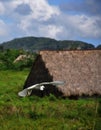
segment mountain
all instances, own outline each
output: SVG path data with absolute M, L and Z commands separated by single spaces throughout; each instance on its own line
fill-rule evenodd
M 101 49 L 101 44 L 96 47 L 97 49 Z
M 58 41 L 54 39 L 41 37 L 25 37 L 21 38 L 17 38 L 7 42 L 2 43 L 0 46 L 0 48 L 7 49 L 21 49 L 29 51 L 44 50 L 63 50 L 78 49 L 93 49 L 95 48 L 94 45 L 86 43 L 87 42 L 78 41 L 68 40 Z

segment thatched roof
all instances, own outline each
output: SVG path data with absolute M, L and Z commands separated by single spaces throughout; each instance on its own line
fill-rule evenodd
M 61 94 L 65 96 L 78 95 L 80 96 L 85 95 L 93 95 L 98 94 L 96 95 L 101 95 L 101 50 L 76 50 L 72 51 L 41 51 L 35 62 L 32 67 L 31 71 L 25 83 L 24 88 L 28 87 L 33 84 L 42 82 L 47 81 L 53 81 L 57 80 L 64 81 L 66 82 L 64 86 L 59 87 L 58 91 L 53 89 L 51 91 L 52 86 L 50 86 L 49 90 L 47 86 L 47 90 L 45 93 L 51 92 L 56 93 L 61 92 Z M 34 90 L 33 93 L 36 93 Z

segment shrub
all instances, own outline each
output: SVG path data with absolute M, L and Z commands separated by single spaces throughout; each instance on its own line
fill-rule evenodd
M 49 100 L 52 101 L 56 101 L 58 99 L 52 94 L 49 95 Z

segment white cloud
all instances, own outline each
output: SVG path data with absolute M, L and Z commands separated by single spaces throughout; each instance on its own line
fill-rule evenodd
M 34 19 L 43 20 L 47 20 L 53 16 L 51 15 L 59 15 L 59 13 L 60 13 L 58 8 L 53 6 L 50 6 L 47 2 L 46 0 L 39 0 L 35 1 L 30 1 L 30 3 L 29 3 L 32 10 L 33 11 L 32 16 Z
M 39 28 L 39 32 L 43 33 L 44 36 L 58 39 L 58 37 L 57 37 L 59 33 L 63 32 L 62 31 L 62 27 L 60 26 L 61 27 L 54 25 L 49 25 L 45 26 L 42 26 Z
M 92 15 L 90 16 L 86 14 L 81 13 L 77 14 L 72 14 L 64 12 L 62 11 L 64 10 L 60 10 L 58 6 L 49 5 L 48 1 L 46 0 L 11 0 L 7 1 L 7 0 L 4 2 L 0 2 L 0 16 L 2 13 L 5 20 L 6 18 L 6 23 L 2 20 L 0 20 L 0 36 L 3 36 L 8 35 L 11 37 L 16 37 L 20 35 L 23 37 L 24 36 L 30 35 L 37 36 L 45 36 L 57 39 L 74 39 L 78 40 L 78 38 L 89 39 L 94 39 L 101 38 L 101 29 L 100 31 L 101 23 L 101 19 L 99 15 L 95 16 Z M 24 7 L 25 5 L 26 9 L 24 10 L 20 7 Z M 10 20 L 10 23 L 9 23 L 8 23 L 8 19 Z M 11 32 L 8 34 L 6 33 Z M 20 9 L 20 10 L 17 9 L 21 8 Z
M 22 29 L 24 32 L 24 34 L 43 36 L 46 36 L 58 39 L 76 39 L 80 37 L 83 38 L 94 38 L 101 37 L 101 32 L 98 25 L 97 24 L 97 19 L 99 19 L 99 17 L 97 15 L 96 17 L 94 16 L 89 17 L 89 16 L 82 14 L 77 15 L 77 14 L 72 15 L 68 14 L 66 14 L 60 11 L 59 8 L 55 7 L 56 6 L 51 6 L 44 0 L 39 0 L 35 1 L 23 1 L 28 4 L 29 4 L 30 8 L 31 8 L 32 12 L 31 14 L 27 16 L 23 16 L 23 19 L 20 20 L 18 24 L 20 29 Z M 47 24 L 44 23 L 47 22 Z
M 0 21 L 0 36 L 3 36 L 8 34 L 7 29 L 8 28 L 6 24 L 1 20 Z
M 2 3 L 0 1 L 0 15 L 2 15 L 4 13 L 5 9 Z
M 97 19 L 99 19 L 99 18 L 94 16 L 90 17 L 89 17 L 85 15 L 69 15 L 67 19 L 69 20 L 67 20 L 68 22 L 66 23 L 70 25 L 70 30 L 72 27 L 72 33 L 73 31 L 72 35 L 74 32 L 74 35 L 79 37 L 86 38 L 93 38 L 91 37 L 95 38 L 99 37 L 99 34 L 101 37 L 101 32 L 97 24 Z
M 18 9 L 20 5 L 21 6 L 27 5 L 27 8 L 28 6 L 31 10 L 31 13 L 28 13 L 28 18 L 30 15 L 30 18 L 40 20 L 47 20 L 53 16 L 54 15 L 59 15 L 60 11 L 58 7 L 49 5 L 47 1 L 45 0 L 39 0 L 33 1 L 35 0 L 31 1 L 33 0 L 15 0 L 8 2 L 4 3 L 6 10 L 7 14 L 13 14 L 13 18 L 15 15 L 15 18 L 17 14 L 18 17 L 22 17 L 23 20 L 22 12 L 20 13 L 20 9 L 18 14 L 18 11 L 16 11 L 17 7 Z M 22 11 L 24 10 L 21 10 L 21 12 Z M 27 12 L 26 13 L 27 15 Z
M 50 31 L 54 30 L 55 31 L 52 33 L 53 34 L 49 33 L 47 34 L 51 34 L 50 36 L 53 36 L 54 33 L 54 37 L 55 39 L 56 33 L 54 32 L 59 32 L 58 31 L 56 31 L 60 29 L 56 28 L 56 25 L 51 25 L 49 24 L 47 25 L 46 26 L 44 22 L 49 21 L 47 20 L 52 19 L 53 16 L 57 16 L 55 17 L 59 16 L 60 12 L 60 11 L 57 7 L 53 6 L 50 6 L 47 2 L 46 0 L 38 0 L 36 1 L 29 1 L 29 2 L 28 4 L 28 1 L 25 1 L 30 7 L 32 11 L 31 14 L 27 15 L 28 16 L 23 16 L 23 20 L 22 18 L 21 21 L 19 21 L 18 25 L 20 29 L 21 29 L 28 34 L 30 34 L 30 32 L 32 33 L 33 31 L 34 35 L 36 31 L 36 34 L 41 34 L 41 35 L 45 33 L 46 35 L 47 33 L 48 32 L 47 31 L 52 30 Z M 43 33 L 42 31 L 43 29 Z M 46 32 L 44 31 L 46 30 Z

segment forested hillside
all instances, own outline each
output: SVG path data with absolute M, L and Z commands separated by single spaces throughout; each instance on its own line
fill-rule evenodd
M 39 37 L 41 38 L 35 37 L 22 37 L 24 38 L 19 38 L 6 42 L 2 43 L 0 47 L 2 49 L 21 49 L 29 51 L 44 50 L 63 50 L 78 49 L 94 49 L 94 45 L 90 44 L 80 41 L 66 40 L 62 41 L 58 41 L 54 39 L 46 38 Z
M 97 49 L 101 49 L 101 45 L 99 45 L 98 44 Z

